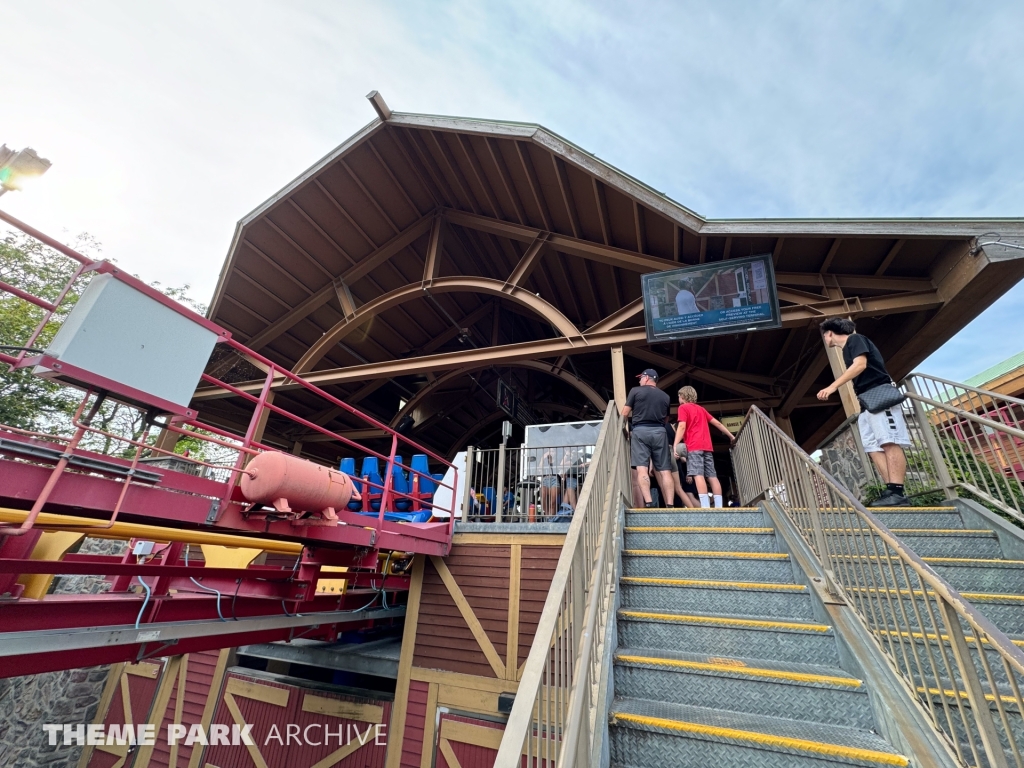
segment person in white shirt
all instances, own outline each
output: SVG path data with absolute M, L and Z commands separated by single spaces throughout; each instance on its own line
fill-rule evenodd
M 685 287 L 682 287 L 676 295 L 675 300 L 678 315 L 683 315 L 697 313 L 700 311 L 696 304 L 695 297 L 693 293 Z

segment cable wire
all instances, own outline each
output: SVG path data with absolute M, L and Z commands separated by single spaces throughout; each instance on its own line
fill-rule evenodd
M 138 580 L 146 590 L 146 596 L 135 623 L 135 629 L 139 629 L 142 617 L 150 599 L 153 591 L 151 589 L 141 576 L 136 576 Z

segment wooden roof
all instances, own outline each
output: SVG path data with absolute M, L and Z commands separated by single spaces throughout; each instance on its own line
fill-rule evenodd
M 389 112 L 380 97 L 372 95 L 379 117 L 239 222 L 208 315 L 253 348 L 393 425 L 412 415 L 414 437 L 446 453 L 492 438 L 502 417 L 495 404 L 496 380 L 504 375 L 545 420 L 560 421 L 595 414 L 612 393 L 609 347 L 624 346 L 628 379 L 650 364 L 661 370 L 663 387 L 692 383 L 713 412 L 736 413 L 755 403 L 791 419 L 796 438 L 810 448 L 841 419 L 838 403 L 820 406 L 812 394 L 831 378 L 815 324 L 829 314 L 851 315 L 887 356 L 893 376 L 903 376 L 1024 275 L 1024 219 L 712 220 L 699 215 L 538 125 Z M 643 272 L 772 252 L 785 325 L 782 329 L 648 346 L 639 307 Z M 246 408 L 235 398 L 200 390 L 195 405 L 212 423 L 240 422 Z M 331 451 L 310 435 L 276 432 L 271 420 L 265 438 L 328 459 Z M 310 411 L 322 423 L 344 430 L 340 414 Z M 235 371 L 234 382 L 253 376 Z M 278 397 L 297 397 L 284 388 Z

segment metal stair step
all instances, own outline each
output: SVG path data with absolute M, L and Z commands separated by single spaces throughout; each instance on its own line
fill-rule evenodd
M 959 590 L 998 593 L 1024 593 L 1024 561 L 994 558 L 936 557 L 922 557 L 922 559 Z
M 758 527 L 765 525 L 765 514 L 757 509 L 737 508 L 708 509 L 637 510 L 627 511 L 625 518 L 626 526 L 668 525 L 691 526 Z
M 784 712 L 788 718 L 813 722 L 840 722 L 853 727 L 871 729 L 875 725 L 866 690 L 861 681 L 838 669 L 819 666 L 656 650 L 620 648 L 615 655 L 615 694 L 620 697 L 656 700 L 768 715 Z
M 993 530 L 941 529 L 915 529 L 897 528 L 891 530 L 903 542 L 921 557 L 948 557 L 969 556 L 998 558 L 1003 553 L 998 539 Z
M 817 766 L 841 764 L 865 766 L 907 766 L 910 762 L 874 733 L 856 728 L 812 723 L 748 713 L 727 712 L 697 706 L 633 699 L 616 699 L 611 713 L 611 758 L 614 762 L 632 766 L 705 766 L 712 765 L 780 767 L 785 766 Z
M 935 669 L 940 670 L 945 676 L 945 668 L 938 649 L 939 636 L 929 630 L 926 634 L 914 629 L 909 635 L 917 649 L 917 657 L 928 672 L 929 667 L 929 657 L 935 661 Z M 892 642 L 896 664 L 901 672 L 905 672 L 908 661 L 900 651 L 900 644 L 907 646 L 908 633 L 904 630 L 881 629 L 874 631 L 884 646 Z M 1001 655 L 986 642 L 984 650 L 988 667 L 997 686 L 1001 688 L 1009 685 Z M 975 668 L 978 672 L 983 685 L 988 685 L 980 657 L 981 653 L 975 638 L 969 629 L 965 629 L 965 637 Z M 951 661 L 954 657 L 948 636 L 943 632 L 940 637 L 947 656 Z M 911 666 L 912 677 L 920 682 L 921 674 L 917 661 L 912 661 Z M 1024 649 L 1024 638 L 1010 635 L 1010 640 L 1018 649 Z M 934 685 L 934 680 L 929 672 L 928 677 Z M 959 673 L 954 668 L 954 675 Z
M 618 637 L 620 645 L 690 652 L 839 666 L 839 658 L 832 627 L 805 621 L 797 617 L 756 619 L 751 617 L 717 614 L 683 614 L 629 610 L 620 610 L 618 614 Z
M 883 524 L 890 528 L 943 529 L 963 529 L 964 525 L 959 510 L 951 507 L 933 508 L 915 507 L 909 508 L 902 507 L 898 508 L 870 508 L 870 512 L 876 516 Z
M 942 530 L 922 529 L 891 529 L 892 533 L 917 554 L 922 557 L 962 557 L 997 558 L 1001 556 L 1002 552 L 998 539 L 992 530 L 946 529 Z M 856 547 L 862 554 L 867 550 L 870 554 L 874 553 L 873 545 L 865 540 L 860 534 L 848 535 L 848 530 L 839 539 L 827 528 L 824 535 L 834 543 L 837 550 L 843 552 Z
M 794 579 L 789 555 L 777 553 L 758 553 L 703 550 L 667 549 L 639 550 L 626 548 L 622 553 L 624 574 L 628 576 L 642 576 L 672 578 L 780 582 L 792 583 Z
M 624 546 L 629 549 L 682 549 L 697 550 L 714 548 L 735 551 L 760 552 L 777 552 L 777 544 L 774 528 L 735 528 L 692 526 L 644 526 L 644 527 L 625 527 Z
M 1011 635 L 1024 634 L 1024 595 L 963 591 L 959 593 L 1000 628 L 1004 632 Z M 897 590 L 889 586 L 880 590 L 876 588 L 846 588 L 848 593 L 873 597 L 880 594 L 884 600 L 896 597 Z M 920 589 L 915 589 L 914 594 L 918 609 L 926 616 L 927 612 Z M 908 602 L 908 618 L 913 626 L 917 627 L 916 615 L 910 610 Z M 909 598 L 910 590 L 903 588 L 898 590 L 900 596 Z
M 729 614 L 796 617 L 809 619 L 813 617 L 813 609 L 807 587 L 803 585 L 784 583 L 728 581 L 625 576 L 620 579 L 621 606 L 625 608 L 673 612 L 715 613 L 727 607 Z

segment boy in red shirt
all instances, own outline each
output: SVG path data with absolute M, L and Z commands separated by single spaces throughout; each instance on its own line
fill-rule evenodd
M 731 446 L 735 441 L 735 436 L 703 407 L 697 404 L 697 392 L 692 386 L 684 386 L 679 391 L 678 423 L 673 446 L 674 455 L 679 442 L 685 443 L 687 450 L 687 477 L 693 477 L 697 488 L 701 508 L 711 507 L 708 489 L 709 484 L 714 498 L 714 507 L 723 507 L 722 489 L 715 470 L 709 424 L 714 426 L 729 438 Z

